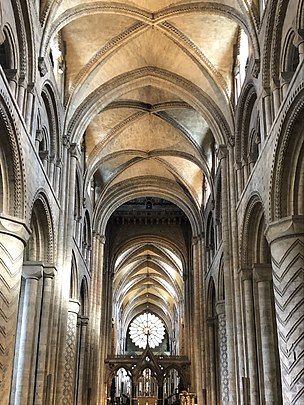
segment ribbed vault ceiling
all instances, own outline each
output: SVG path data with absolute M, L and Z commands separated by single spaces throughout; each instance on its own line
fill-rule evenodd
M 44 39 L 41 54 L 46 53 L 48 45 L 64 47 L 66 67 L 66 131 L 73 140 L 79 141 L 85 132 L 87 168 L 87 181 L 95 175 L 104 196 L 111 190 L 126 181 L 140 181 L 153 176 L 169 183 L 175 182 L 182 193 L 186 193 L 199 209 L 202 203 L 204 175 L 210 181 L 211 160 L 210 155 L 214 142 L 223 144 L 233 129 L 233 108 L 230 100 L 232 84 L 233 50 L 240 27 L 245 27 L 254 49 L 254 19 L 249 0 L 193 1 L 186 2 L 169 0 L 100 1 L 62 0 L 56 1 L 45 14 Z

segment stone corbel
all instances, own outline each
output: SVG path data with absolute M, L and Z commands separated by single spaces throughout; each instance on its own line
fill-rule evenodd
M 45 58 L 43 57 L 39 57 L 38 60 L 38 69 L 42 78 L 43 77 L 46 75 L 48 71 L 47 66 L 45 60 Z
M 217 156 L 219 160 L 221 160 L 227 157 L 228 155 L 228 150 L 226 145 L 217 145 L 216 150 L 216 156 Z
M 69 151 L 71 155 L 71 157 L 73 157 L 77 159 L 78 160 L 80 159 L 81 153 L 80 149 L 79 148 L 78 144 L 74 143 L 70 145 Z
M 254 78 L 257 78 L 259 76 L 260 70 L 260 61 L 259 59 L 255 59 L 252 65 L 251 69 L 251 73 Z

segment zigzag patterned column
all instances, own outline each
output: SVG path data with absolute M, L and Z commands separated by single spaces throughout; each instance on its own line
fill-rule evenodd
M 228 369 L 227 346 L 226 320 L 225 307 L 225 302 L 223 301 L 217 303 L 216 308 L 217 313 L 218 317 L 218 331 L 219 353 L 220 373 L 221 395 L 221 405 L 229 405 L 229 388 Z
M 267 231 L 267 237 L 271 245 L 271 249 L 273 268 L 273 280 L 275 296 L 276 313 L 278 333 L 280 356 L 283 399 L 284 404 L 290 404 L 294 405 L 304 403 L 304 289 L 304 216 L 299 217 L 290 217 L 270 225 Z
M 62 404 L 67 405 L 74 405 L 75 383 L 75 376 L 77 340 L 77 319 L 80 306 L 79 302 L 72 300 L 69 301 L 69 306 L 67 324 L 66 340 L 65 357 L 64 371 L 63 392 Z
M 0 220 L 0 392 L 1 404 L 5 405 L 9 403 L 15 343 L 18 307 L 24 246 L 24 241 L 28 240 L 28 233 L 24 224 L 1 217 Z

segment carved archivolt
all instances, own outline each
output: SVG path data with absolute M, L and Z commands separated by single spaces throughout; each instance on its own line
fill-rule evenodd
M 289 179 L 290 183 L 285 183 L 283 179 L 292 175 L 292 167 L 297 164 L 296 153 L 293 157 L 287 153 L 289 145 L 299 143 L 296 152 L 297 154 L 303 148 L 304 130 L 303 126 L 304 96 L 304 83 L 301 83 L 290 96 L 288 102 L 281 119 L 277 133 L 273 157 L 272 172 L 271 179 L 269 200 L 270 204 L 270 210 L 269 215 L 271 220 L 274 221 L 286 216 L 295 214 L 294 209 L 294 194 L 292 184 L 295 180 Z
M 9 196 L 9 199 L 7 209 L 8 214 L 24 219 L 26 215 L 26 185 L 25 181 L 26 171 L 22 151 L 20 134 L 14 115 L 10 100 L 9 99 L 0 87 L 0 114 L 3 125 L 1 139 L 6 148 L 3 152 L 6 158 L 7 165 L 2 168 L 7 172 L 2 174 L 8 179 L 7 189 L 3 193 Z

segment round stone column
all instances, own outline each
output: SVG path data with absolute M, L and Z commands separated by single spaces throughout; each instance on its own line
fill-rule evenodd
M 87 389 L 86 384 L 86 365 L 87 355 L 86 351 L 87 345 L 87 333 L 88 317 L 78 316 L 79 339 L 79 359 L 78 370 L 77 393 L 77 404 L 87 403 L 86 396 Z
M 29 403 L 30 389 L 33 373 L 35 366 L 32 361 L 33 357 L 34 348 L 35 325 L 37 306 L 37 295 L 39 283 L 39 280 L 42 276 L 43 267 L 41 263 L 24 263 L 23 268 L 22 275 L 24 279 L 24 293 L 22 305 L 21 316 L 20 335 L 18 351 L 18 360 L 16 366 L 16 381 L 15 390 L 14 405 L 21 405 Z
M 253 405 L 259 404 L 259 390 L 258 379 L 257 356 L 256 343 L 255 320 L 254 312 L 253 291 L 252 269 L 243 269 L 241 272 L 241 276 L 243 287 L 244 316 L 245 330 L 246 341 L 247 351 L 247 370 L 249 381 L 250 388 L 249 389 L 250 396 L 249 403 Z
M 272 285 L 272 272 L 271 265 L 266 264 L 266 265 L 259 264 L 253 266 L 253 276 L 257 285 L 258 299 L 258 305 L 261 347 L 262 360 L 263 382 L 263 389 L 261 388 L 264 394 L 264 400 L 266 405 L 275 405 L 279 403 L 278 396 L 278 388 L 276 376 L 277 376 L 276 364 L 274 326 L 274 322 L 272 310 L 272 291 L 271 293 Z
M 229 405 L 229 388 L 228 369 L 227 346 L 226 320 L 225 307 L 225 302 L 223 301 L 217 303 L 216 307 L 216 311 L 218 316 L 218 331 L 219 353 L 220 379 L 221 395 L 221 405 Z
M 64 361 L 64 372 L 63 391 L 62 404 L 67 405 L 74 405 L 74 396 L 76 383 L 75 379 L 76 369 L 75 371 L 76 363 L 77 339 L 77 322 L 78 314 L 80 307 L 80 303 L 74 300 L 70 300 L 68 310 L 67 328 L 66 337 L 66 343 Z
M 20 221 L 11 218 L 7 218 L 1 215 L 0 220 L 0 280 L 0 349 L 0 392 L 1 404 L 5 405 L 9 404 L 10 393 L 11 389 L 11 380 L 14 357 L 15 340 L 16 332 L 21 275 L 23 259 L 24 245 L 29 236 L 26 226 Z
M 42 302 L 40 322 L 40 330 L 38 352 L 36 376 L 35 397 L 35 405 L 43 405 L 46 401 L 46 377 L 48 373 L 48 361 L 50 356 L 51 324 L 51 309 L 54 297 L 54 290 L 55 276 L 57 271 L 55 267 L 49 266 L 44 266 L 43 273 L 43 281 Z
M 300 404 L 304 403 L 304 378 L 303 374 L 304 366 L 304 333 L 303 329 L 304 321 L 304 279 L 303 275 L 304 263 L 304 216 L 295 216 L 283 219 L 271 224 L 268 228 L 266 234 L 271 250 L 276 313 L 281 369 L 281 376 L 283 400 L 283 404 Z

